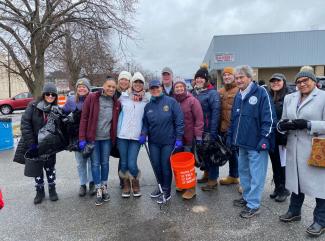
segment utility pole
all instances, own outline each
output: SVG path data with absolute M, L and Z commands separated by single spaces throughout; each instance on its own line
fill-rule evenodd
M 9 94 L 9 98 L 11 98 L 11 82 L 10 67 L 10 55 L 8 50 L 8 57 L 7 55 L 8 59 L 8 69 L 7 67 L 8 75 L 8 82 Z

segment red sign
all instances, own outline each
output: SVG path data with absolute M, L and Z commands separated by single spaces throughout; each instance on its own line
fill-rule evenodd
M 222 62 L 234 62 L 234 55 L 232 54 L 228 54 L 225 53 L 221 54 L 216 54 L 216 56 L 215 60 L 217 63 Z

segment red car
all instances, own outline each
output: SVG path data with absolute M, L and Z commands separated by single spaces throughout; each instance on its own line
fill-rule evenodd
M 24 110 L 33 99 L 31 93 L 25 92 L 23 92 L 11 98 L 0 100 L 0 110 L 3 115 L 7 115 L 12 113 L 15 110 Z

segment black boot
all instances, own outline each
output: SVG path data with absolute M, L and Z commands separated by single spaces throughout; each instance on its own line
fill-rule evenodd
M 79 195 L 80 197 L 84 197 L 86 195 L 87 189 L 86 185 L 81 185 L 79 191 Z
M 96 188 L 94 182 L 92 181 L 93 182 L 89 182 L 89 194 L 90 196 L 94 196 L 96 193 Z
M 274 193 L 272 193 L 269 195 L 271 199 L 277 198 L 276 197 L 278 194 L 278 189 L 276 186 L 273 192 Z
M 41 187 L 36 187 L 36 195 L 34 199 L 34 204 L 40 204 L 43 200 L 45 197 L 45 191 L 43 186 Z
M 290 196 L 290 192 L 286 189 L 284 185 L 280 185 L 279 189 L 278 194 L 275 198 L 275 201 L 278 202 L 283 202 L 288 198 L 286 197 Z
M 56 201 L 58 200 L 58 196 L 56 190 L 55 185 L 49 185 L 49 197 L 51 201 Z

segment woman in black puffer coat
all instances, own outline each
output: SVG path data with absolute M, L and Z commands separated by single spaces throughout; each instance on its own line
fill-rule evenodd
M 48 115 L 51 111 L 52 107 L 57 105 L 58 96 L 57 95 L 57 90 L 56 86 L 52 83 L 46 83 L 43 88 L 42 92 L 42 96 L 37 100 L 30 103 L 24 113 L 21 120 L 21 130 L 22 136 L 20 140 L 15 154 L 14 161 L 25 165 L 25 161 L 24 154 L 28 151 L 36 156 L 38 155 L 38 132 L 47 122 Z M 47 177 L 49 189 L 49 196 L 51 201 L 57 201 L 58 197 L 55 186 L 56 175 L 55 170 L 56 156 L 55 154 L 48 157 L 44 162 L 44 168 Z M 38 204 L 41 203 L 45 196 L 44 183 L 44 176 L 42 170 L 35 178 L 36 195 L 34 199 L 34 204 Z

